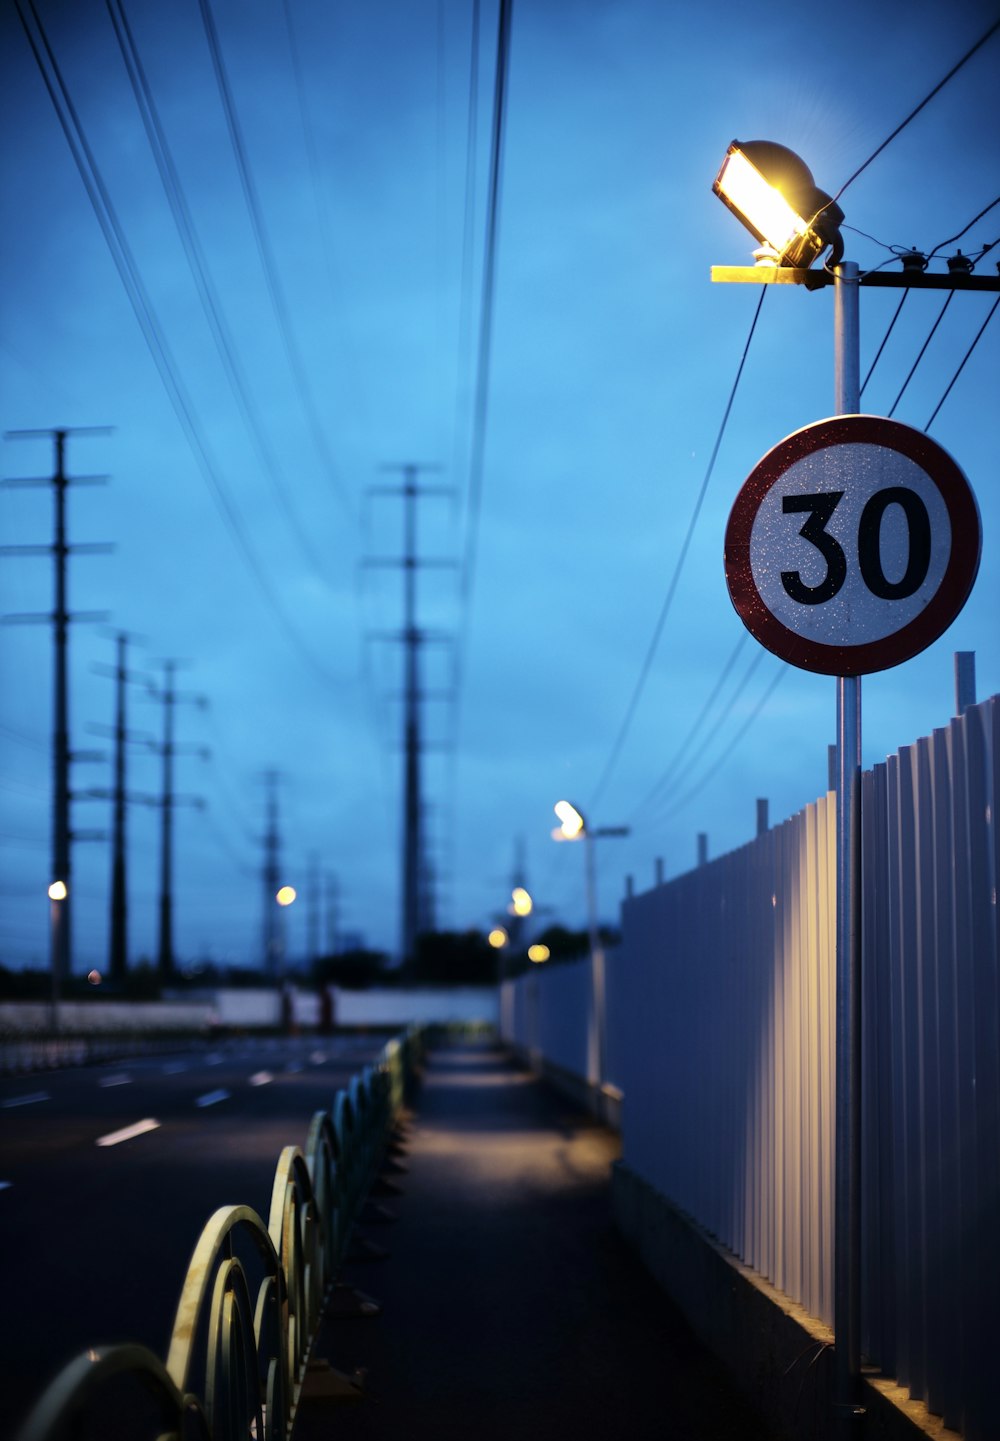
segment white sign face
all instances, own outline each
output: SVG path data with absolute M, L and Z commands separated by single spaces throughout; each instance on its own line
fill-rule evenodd
M 948 625 L 964 604 L 978 569 L 980 542 L 978 511 L 964 476 L 948 455 L 919 431 L 876 417 L 848 416 L 815 423 L 785 440 L 761 460 L 739 494 L 726 531 L 726 573 L 733 604 L 759 642 L 792 663 L 825 673 L 852 675 L 896 665 L 929 645 Z

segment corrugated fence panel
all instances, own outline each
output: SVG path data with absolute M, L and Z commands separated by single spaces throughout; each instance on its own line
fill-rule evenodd
M 863 971 L 863 1345 L 866 1354 L 971 1441 L 996 1438 L 993 1391 L 1000 1270 L 1000 998 L 997 925 L 1000 698 L 995 697 L 863 775 L 864 966 Z M 748 845 L 624 903 L 622 945 L 606 959 L 608 1078 L 624 1090 L 623 1138 L 626 1163 L 733 1252 L 817 1317 L 832 1324 L 835 956 L 835 800 L 831 794 Z M 589 964 L 524 976 L 503 1003 L 504 1032 L 585 1077 L 592 1005 Z

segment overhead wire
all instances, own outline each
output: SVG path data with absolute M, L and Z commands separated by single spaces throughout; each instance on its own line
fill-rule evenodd
M 236 402 L 276 501 L 307 564 L 326 585 L 329 565 L 314 547 L 291 501 L 292 489 L 258 419 L 259 409 L 252 396 L 199 237 L 122 0 L 105 0 L 149 143 L 215 345 Z
M 862 396 L 881 358 L 905 303 L 911 292 L 905 288 L 860 388 Z M 960 231 L 944 240 L 934 247 L 925 258 L 928 262 L 945 247 L 958 241 L 979 221 L 1000 204 L 1000 196 L 978 212 Z M 975 262 L 982 258 L 997 242 L 987 245 L 974 257 L 968 257 Z M 895 254 L 902 254 L 905 247 L 893 246 L 884 246 Z
M 700 486 L 675 567 L 622 722 L 599 780 L 591 797 L 591 807 L 597 804 L 613 772 L 634 718 L 639 701 L 644 690 L 675 595 L 723 439 L 763 304 L 767 288 L 762 288 L 748 333 L 706 471 Z
M 503 147 L 505 127 L 511 32 L 512 0 L 500 0 L 499 6 L 485 240 L 481 295 L 464 551 L 461 578 L 463 605 L 468 609 L 473 588 L 482 502 L 487 425 L 501 194 Z
M 762 647 L 758 646 L 753 653 L 727 704 L 692 755 L 687 758 L 685 765 L 686 770 L 690 771 L 696 766 L 733 712 L 766 653 Z M 660 800 L 667 801 L 670 793 L 680 783 L 676 776 L 666 788 Z
M 675 814 L 685 807 L 708 783 L 732 754 L 759 716 L 770 697 L 791 668 L 784 664 L 775 674 L 755 705 L 729 743 L 708 769 L 682 796 L 671 805 L 669 813 Z M 763 649 L 760 654 L 761 659 L 764 654 Z
M 923 429 L 927 433 L 955 385 L 982 336 L 1000 305 L 1000 295 L 993 302 L 993 303 L 946 389 Z
M 30 26 L 21 0 L 14 0 L 18 16 L 87 195 L 152 358 L 221 519 L 277 623 L 298 653 L 330 683 L 341 683 L 316 660 L 290 622 L 252 546 L 241 515 L 223 481 L 196 419 L 195 412 L 97 162 L 33 0 L 26 0 L 37 31 L 37 39 Z
M 472 0 L 470 19 L 469 64 L 465 150 L 463 219 L 455 383 L 452 454 L 453 474 L 460 474 L 462 456 L 468 443 L 467 424 L 468 388 L 465 375 L 471 370 L 471 352 L 476 199 L 478 179 L 478 133 L 481 0 Z M 457 838 L 459 735 L 464 634 L 460 634 L 460 641 L 454 652 L 454 677 L 451 724 L 456 743 L 449 750 L 447 782 L 448 798 L 446 804 L 450 815 L 454 851 L 457 855 Z M 463 610 L 462 632 L 465 627 L 469 611 Z M 458 491 L 456 486 L 452 491 L 457 505 Z M 455 857 L 453 853 L 451 865 L 455 871 Z
M 847 189 L 898 136 L 944 87 L 989 40 L 1000 28 L 999 18 L 988 29 L 921 101 L 852 174 L 844 183 L 833 198 L 835 202 L 839 201 Z
M 889 419 L 893 416 L 936 332 L 954 298 L 955 292 L 951 290 L 946 297 L 943 304 L 926 337 L 891 407 L 887 413 Z
M 637 818 L 651 806 L 665 789 L 669 788 L 673 776 L 683 761 L 717 699 L 727 678 L 739 657 L 749 638 L 749 633 L 744 627 L 733 650 L 725 662 L 715 683 L 692 725 L 659 778 L 633 813 L 633 819 Z
M 325 467 L 328 479 L 349 516 L 354 520 L 354 511 L 334 461 L 312 394 L 305 367 L 295 335 L 282 283 L 265 222 L 233 93 L 230 85 L 210 0 L 198 0 L 212 67 L 224 113 L 243 194 L 266 284 L 288 364 L 318 453 Z

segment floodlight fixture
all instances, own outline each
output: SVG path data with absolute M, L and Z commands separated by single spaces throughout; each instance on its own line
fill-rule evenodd
M 817 187 L 810 171 L 798 155 L 782 145 L 768 141 L 731 142 L 712 190 L 763 245 L 761 264 L 806 269 L 830 246 L 832 263 L 839 263 L 844 251 L 839 228 L 845 216 L 832 197 Z
M 586 833 L 586 828 L 583 816 L 571 803 L 565 800 L 561 800 L 554 805 L 555 813 L 561 824 L 552 834 L 561 839 L 571 840 L 582 838 Z

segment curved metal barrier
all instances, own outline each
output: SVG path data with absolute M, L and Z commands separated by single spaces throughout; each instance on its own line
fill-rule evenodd
M 337 1091 L 331 1110 L 314 1114 L 304 1150 L 286 1146 L 277 1161 L 267 1225 L 249 1206 L 223 1206 L 210 1217 L 198 1241 L 184 1281 L 165 1364 L 143 1346 L 128 1344 L 89 1350 L 72 1360 L 48 1387 L 26 1422 L 18 1441 L 66 1441 L 79 1435 L 82 1418 L 96 1420 L 120 1406 L 123 1387 L 142 1397 L 141 1434 L 160 1441 L 287 1441 L 326 1297 L 342 1265 L 353 1226 L 403 1104 L 406 1083 L 420 1059 L 420 1034 L 414 1031 L 386 1045 L 378 1061 L 353 1078 L 347 1092 Z

